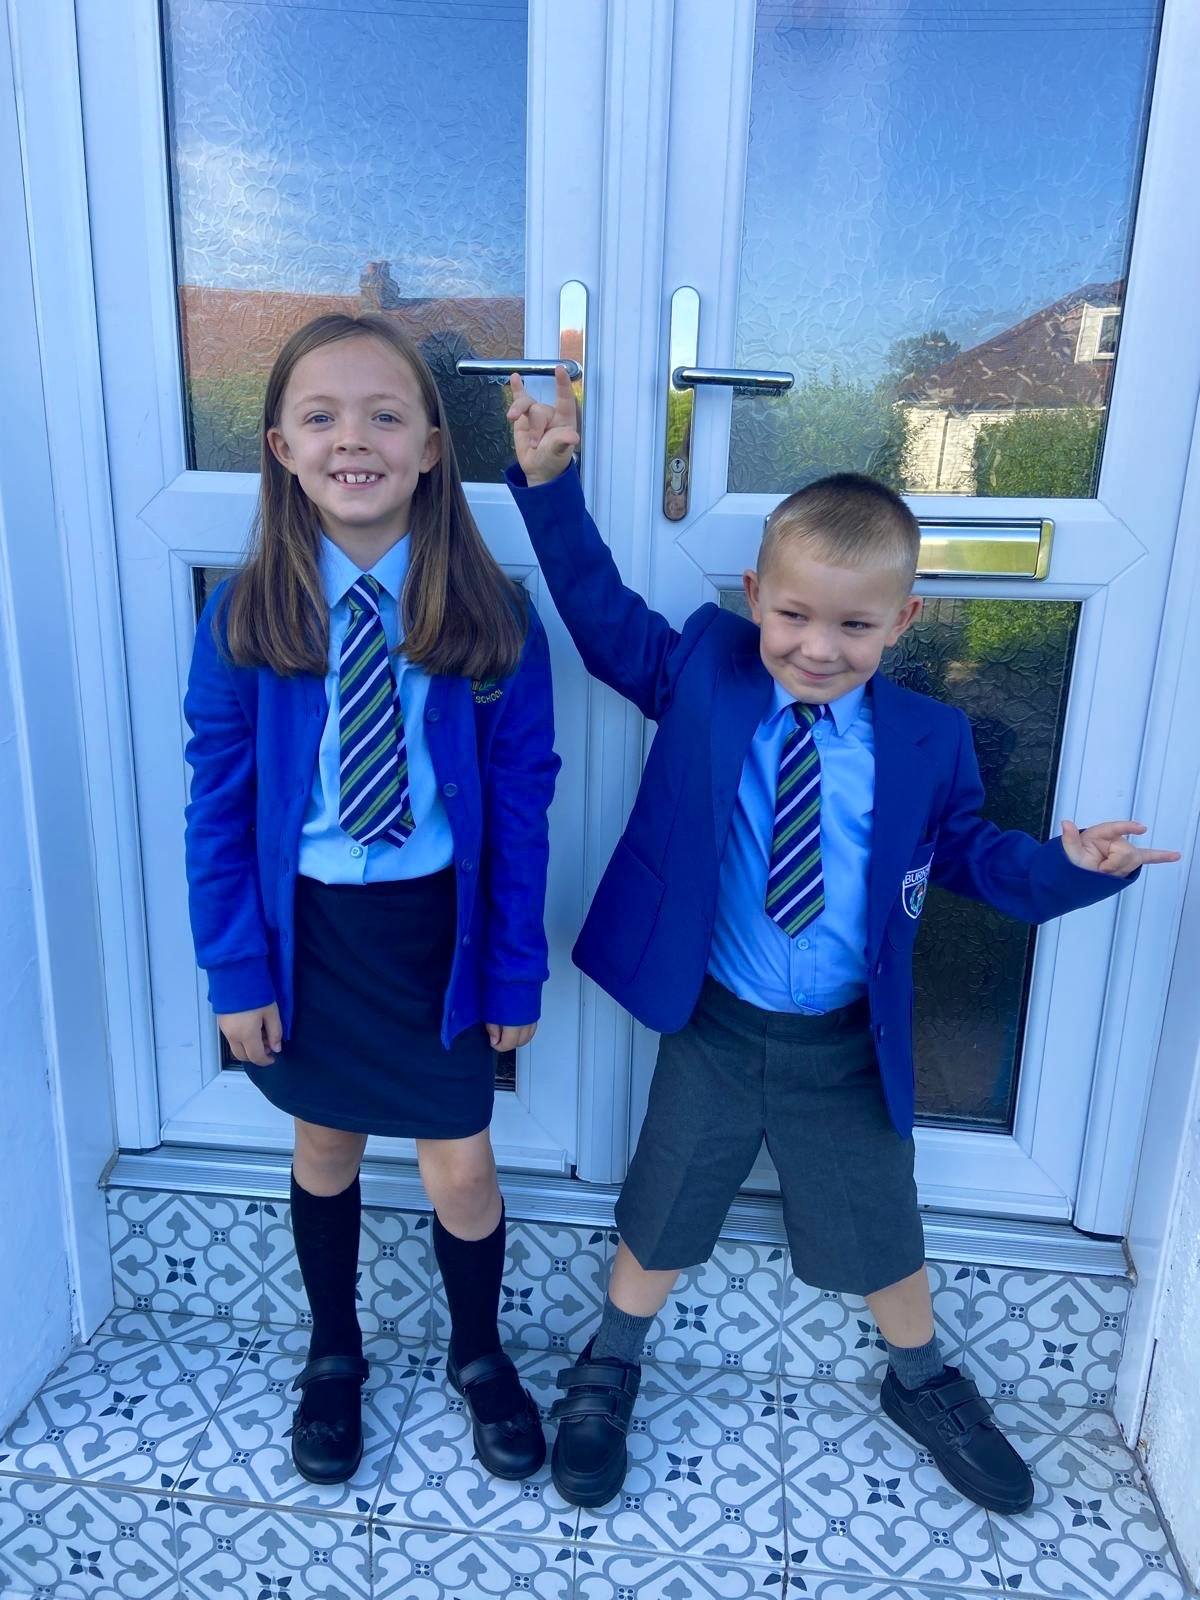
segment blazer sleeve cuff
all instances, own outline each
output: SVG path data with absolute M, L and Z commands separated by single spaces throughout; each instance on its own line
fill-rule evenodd
M 514 462 L 506 470 L 505 479 L 523 517 L 539 522 L 551 522 L 579 509 L 584 505 L 582 482 L 576 465 L 569 466 L 555 478 L 546 483 L 530 486 L 522 468 Z
M 209 1002 L 218 1015 L 266 1007 L 275 1002 L 276 997 L 266 958 L 256 956 L 208 968 Z
M 540 1019 L 542 982 L 526 983 L 484 978 L 482 1000 L 483 1022 L 506 1026 L 523 1026 L 535 1023 Z
M 1049 912 L 1052 917 L 1066 911 L 1082 908 L 1109 898 L 1131 885 L 1140 874 L 1140 869 L 1126 877 L 1116 877 L 1076 866 L 1068 859 L 1060 838 L 1055 838 L 1043 846 L 1036 863 L 1041 887 L 1061 909 Z

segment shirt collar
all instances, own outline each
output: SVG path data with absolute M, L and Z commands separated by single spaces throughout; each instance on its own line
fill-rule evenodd
M 863 683 L 827 704 L 827 709 L 838 735 L 844 737 L 861 711 L 867 686 Z M 795 703 L 794 699 L 778 680 L 774 680 L 773 708 L 770 714 L 772 719 Z
M 327 604 L 331 609 L 343 599 L 363 573 L 329 537 L 322 532 L 319 555 L 320 576 Z M 399 601 L 409 564 L 411 539 L 406 535 L 388 550 L 368 571 L 395 601 Z

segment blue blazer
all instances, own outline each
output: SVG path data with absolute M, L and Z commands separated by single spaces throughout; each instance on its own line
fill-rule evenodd
M 693 613 L 678 632 L 625 585 L 584 504 L 579 478 L 573 471 L 532 490 L 515 467 L 508 479 L 552 595 L 589 671 L 624 695 L 658 726 L 628 823 L 597 889 L 573 955 L 577 965 L 650 1029 L 669 1033 L 683 1028 L 695 1006 L 708 965 L 721 862 L 746 754 L 771 698 L 773 681 L 761 661 L 757 626 L 710 603 Z M 906 1137 L 913 1125 L 912 956 L 927 881 L 990 904 L 1023 921 L 1040 922 L 1115 894 L 1127 882 L 1072 866 L 1057 839 L 1043 845 L 1022 832 L 1004 832 L 978 815 L 984 796 L 968 721 L 961 711 L 897 686 L 877 672 L 868 685 L 873 699 L 877 794 L 868 889 L 867 963 L 870 1009 L 885 1095 L 894 1126 Z
M 198 962 L 208 975 L 210 1002 L 219 1014 L 278 1003 L 286 1036 L 293 1012 L 294 894 L 300 833 L 328 708 L 322 677 L 281 677 L 269 668 L 238 668 L 223 654 L 216 621 L 221 585 L 200 616 L 184 710 L 192 735 L 185 752 L 192 769 L 191 796 L 186 812 L 186 855 L 191 921 Z M 554 753 L 550 666 L 544 629 L 530 606 L 527 637 L 517 671 L 493 684 L 441 676 L 432 677 L 425 712 L 425 736 L 451 827 L 457 892 L 457 938 L 442 1020 L 442 1043 L 479 1021 L 521 1026 L 539 1019 L 541 987 L 548 974 L 543 916 L 548 854 L 547 812 L 560 762 Z

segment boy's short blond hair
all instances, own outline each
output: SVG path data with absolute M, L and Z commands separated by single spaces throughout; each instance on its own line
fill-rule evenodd
M 833 566 L 854 567 L 872 566 L 893 567 L 911 587 L 916 571 L 921 535 L 916 518 L 899 495 L 885 485 L 865 475 L 847 472 L 824 477 L 787 497 L 767 518 L 758 558 L 758 572 L 764 572 L 782 544 L 795 539 L 805 542 L 819 559 Z

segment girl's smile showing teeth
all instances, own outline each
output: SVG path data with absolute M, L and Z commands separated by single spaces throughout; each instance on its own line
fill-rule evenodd
M 344 485 L 363 485 L 372 484 L 380 480 L 382 475 L 377 473 L 349 472 L 342 471 L 333 474 L 334 480 Z

